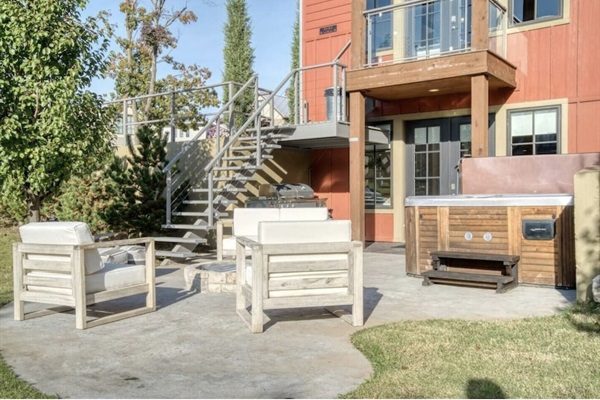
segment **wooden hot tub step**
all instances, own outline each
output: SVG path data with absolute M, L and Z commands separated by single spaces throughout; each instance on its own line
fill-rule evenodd
M 432 284 L 437 280 L 463 281 L 496 284 L 496 293 L 503 293 L 514 286 L 507 286 L 508 284 L 513 283 L 514 277 L 510 276 L 469 273 L 441 270 L 430 270 L 422 273 L 424 279 L 423 284 L 424 286 L 428 286 Z

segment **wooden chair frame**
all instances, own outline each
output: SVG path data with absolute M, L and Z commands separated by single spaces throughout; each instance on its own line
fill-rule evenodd
M 139 238 L 104 242 L 82 245 L 57 245 L 13 243 L 14 287 L 14 320 L 22 320 L 49 314 L 57 311 L 51 310 L 46 310 L 25 314 L 24 302 L 42 303 L 57 305 L 75 309 L 76 329 L 84 329 L 155 311 L 156 307 L 155 274 L 155 247 L 153 238 Z M 129 245 L 144 244 L 146 248 L 145 259 L 145 276 L 147 280 L 143 283 L 94 293 L 86 294 L 86 278 L 84 260 L 84 250 Z M 87 306 L 101 302 L 126 297 L 146 293 L 145 306 L 140 308 L 102 317 L 87 321 Z M 48 277 L 31 277 L 26 275 L 31 271 L 60 272 L 68 275 L 71 279 L 59 279 Z M 59 256 L 68 256 L 71 261 L 41 261 L 28 259 L 28 254 Z M 71 290 L 71 294 L 53 293 L 29 288 L 29 285 L 47 287 L 51 287 Z
M 363 326 L 363 242 L 356 241 L 333 243 L 267 244 L 262 244 L 244 237 L 237 237 L 236 254 L 236 311 L 254 334 L 263 332 L 265 319 L 264 309 L 274 309 L 324 306 L 329 311 L 354 326 Z M 304 279 L 292 276 L 295 273 L 336 271 L 344 270 L 348 274 L 342 279 L 347 289 L 346 293 L 324 294 L 310 294 L 317 289 L 340 287 L 340 278 Z M 279 262 L 270 262 L 270 255 L 319 255 L 346 253 L 347 257 L 344 261 L 338 260 Z M 296 289 L 294 295 L 282 297 L 271 297 L 270 295 L 275 287 L 270 278 L 270 273 L 291 273 L 289 287 Z M 246 248 L 252 249 L 252 280 L 251 285 L 246 281 Z M 351 319 L 345 311 L 330 306 L 352 305 Z M 248 302 L 251 306 L 251 311 L 247 307 Z

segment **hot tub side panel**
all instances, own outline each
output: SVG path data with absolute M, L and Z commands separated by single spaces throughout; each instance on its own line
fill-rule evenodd
M 407 274 L 418 275 L 431 268 L 431 251 L 440 250 L 461 251 L 477 253 L 515 254 L 521 257 L 519 265 L 519 283 L 565 287 L 575 287 L 574 235 L 573 230 L 573 206 L 539 206 L 521 207 L 517 206 L 493 207 L 411 206 L 406 208 L 406 256 Z M 552 240 L 525 240 L 522 233 L 522 221 L 527 219 L 540 220 L 556 219 L 555 236 Z

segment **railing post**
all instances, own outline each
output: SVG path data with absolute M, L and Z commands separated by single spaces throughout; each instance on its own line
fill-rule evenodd
M 261 164 L 262 160 L 261 154 L 262 150 L 261 139 L 261 112 L 257 112 L 255 118 L 256 140 L 256 152 L 255 163 L 257 167 Z M 256 110 L 260 109 L 259 108 L 259 93 L 258 78 L 256 78 L 255 90 Z
M 294 92 L 295 100 L 294 104 L 295 112 L 295 120 L 294 120 L 297 125 L 302 123 L 302 121 L 300 117 L 300 72 L 296 72 L 295 75 L 295 79 L 294 83 L 295 89 L 295 94 Z
M 341 66 L 342 74 L 342 86 L 341 90 L 342 100 L 342 121 L 344 122 L 348 122 L 347 108 L 346 89 L 346 69 L 342 67 Z
M 169 225 L 171 224 L 171 218 L 172 206 L 171 202 L 172 194 L 172 171 L 170 168 L 167 172 L 166 181 L 166 191 L 165 195 L 166 207 L 166 224 Z
M 334 91 L 333 98 L 334 99 L 333 104 L 333 112 L 334 114 L 333 121 L 338 122 L 339 120 L 338 113 L 339 109 L 338 96 L 338 78 L 337 63 L 333 65 L 333 81 L 334 85 L 333 87 Z
M 175 123 L 175 92 L 171 92 L 170 105 L 171 112 L 170 125 L 170 131 L 171 141 L 173 144 L 176 140 Z
M 230 106 L 229 113 L 229 120 L 228 124 L 230 133 L 230 135 L 233 130 L 234 124 L 234 120 L 235 102 L 232 102 Z M 233 95 L 234 85 L 234 84 L 231 80 L 228 85 L 228 89 L 229 93 L 227 97 L 229 101 Z
M 373 52 L 372 45 L 372 20 L 370 16 L 371 15 L 367 15 L 367 64 L 370 68 L 372 65 L 372 50 Z
M 127 143 L 127 100 L 123 100 L 122 115 L 122 132 L 125 142 L 126 145 Z
M 216 145 L 217 153 L 220 151 L 221 147 L 221 116 L 219 115 L 216 121 Z
M 214 224 L 214 203 L 213 205 L 214 197 L 214 190 L 213 173 L 213 169 L 211 169 L 208 173 L 208 191 L 207 195 L 208 199 L 208 225 L 211 226 Z

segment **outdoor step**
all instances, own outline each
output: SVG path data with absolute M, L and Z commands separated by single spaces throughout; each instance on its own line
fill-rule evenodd
M 260 170 L 264 167 L 260 166 L 251 165 L 245 166 L 247 165 L 243 165 L 239 166 L 219 167 L 214 168 L 215 171 L 232 171 L 251 170 Z
M 191 205 L 208 205 L 208 200 L 186 200 L 182 201 L 182 204 Z M 225 199 L 214 199 L 214 203 L 219 203 L 225 205 L 235 203 L 237 203 L 237 200 Z
M 216 177 L 212 180 L 217 181 L 237 181 L 244 182 L 253 180 L 252 177 L 242 176 L 225 176 L 223 177 Z
M 168 258 L 177 258 L 181 259 L 194 258 L 198 257 L 198 254 L 191 252 L 174 252 L 168 251 L 159 250 L 155 251 L 155 257 Z
M 205 230 L 203 231 L 215 229 L 215 227 L 207 224 L 196 225 L 190 224 L 164 224 L 160 226 L 164 229 L 170 229 L 191 230 Z
M 172 237 L 156 237 L 153 239 L 157 242 L 179 243 L 203 244 L 207 243 L 207 239 L 203 238 L 194 238 Z
M 256 150 L 256 146 L 232 146 L 229 150 L 236 151 L 254 151 Z M 269 144 L 263 144 L 261 144 L 261 149 L 281 149 L 282 147 L 281 145 L 268 143 Z
M 173 216 L 189 216 L 202 217 L 206 217 L 210 215 L 210 213 L 206 212 L 176 212 L 178 211 L 170 213 Z M 214 210 L 213 215 L 221 217 L 222 216 L 226 216 L 229 214 L 225 213 L 221 213 Z
M 281 139 L 288 138 L 292 135 L 290 134 L 272 134 L 271 133 L 267 134 L 261 135 L 261 140 L 277 140 Z M 247 136 L 241 137 L 236 140 L 240 141 L 256 141 L 257 137 L 254 135 L 250 135 L 252 136 Z
M 225 161 L 249 161 L 255 159 L 255 154 L 251 154 L 253 155 L 241 156 L 233 156 L 223 157 L 222 160 Z M 273 155 L 266 154 L 261 156 L 262 159 L 273 159 Z
M 237 193 L 241 193 L 246 192 L 249 190 L 245 188 L 231 187 L 224 187 L 222 188 L 218 187 L 213 189 L 213 192 L 222 192 Z M 208 189 L 204 188 L 193 188 L 189 191 L 196 193 L 208 193 Z

